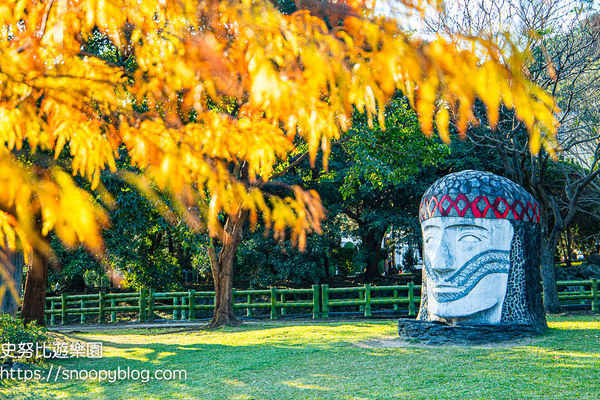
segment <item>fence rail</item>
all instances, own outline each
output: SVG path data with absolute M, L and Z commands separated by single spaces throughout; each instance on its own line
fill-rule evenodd
M 400 311 L 400 305 L 407 305 L 407 310 L 408 316 L 415 316 L 415 303 L 420 303 L 420 297 L 415 297 L 415 290 L 420 291 L 420 285 L 414 285 L 412 282 L 407 285 L 401 286 L 373 286 L 369 284 L 359 287 L 331 288 L 327 285 L 321 285 L 322 301 L 322 317 L 327 319 L 332 308 L 359 306 L 359 311 L 364 312 L 364 317 L 372 317 L 372 305 L 393 305 L 393 311 Z M 355 296 L 350 298 L 343 298 L 331 297 L 340 294 L 346 295 L 349 294 Z M 387 297 L 382 296 L 376 297 L 380 293 L 387 293 Z M 400 293 L 406 292 L 406 297 L 400 297 Z
M 298 311 L 304 310 L 304 314 L 315 319 L 329 317 L 329 312 L 333 309 L 346 311 L 361 312 L 369 318 L 372 314 L 372 308 L 391 305 L 397 313 L 411 316 L 415 315 L 415 304 L 418 305 L 420 298 L 414 295 L 414 291 L 421 287 L 411 284 L 407 286 L 372 286 L 368 284 L 360 287 L 342 288 L 330 288 L 326 285 L 314 285 L 309 289 L 272 288 L 260 290 L 233 290 L 233 308 L 244 310 L 247 317 L 261 316 L 272 319 L 281 317 L 298 315 Z M 138 292 L 128 293 L 104 293 L 85 295 L 65 295 L 46 298 L 46 320 L 49 325 L 95 322 L 100 323 L 134 320 L 145 322 L 160 319 L 183 320 L 192 320 L 210 316 L 214 308 L 214 291 L 162 292 L 143 289 Z M 328 301 L 329 292 L 335 297 Z
M 571 306 L 573 305 L 586 306 L 590 306 L 592 311 L 599 311 L 598 280 L 596 279 L 591 279 L 589 280 L 565 281 L 557 281 L 557 286 L 559 290 L 559 298 L 561 305 Z M 563 292 L 559 289 L 564 288 Z
M 375 286 L 368 284 L 362 286 L 352 287 L 331 288 L 327 285 L 314 285 L 309 289 L 290 289 L 274 288 L 259 290 L 233 290 L 233 308 L 245 310 L 248 317 L 262 316 L 274 319 L 281 317 L 299 315 L 290 313 L 290 310 L 303 310 L 314 319 L 329 318 L 331 313 L 344 312 L 362 313 L 366 317 L 371 317 L 374 312 L 385 310 L 411 317 L 415 316 L 420 302 L 421 285 L 416 285 L 411 282 L 406 285 L 390 286 Z M 134 320 L 145 322 L 160 319 L 183 320 L 191 320 L 208 317 L 214 308 L 214 291 L 162 292 L 143 289 L 138 292 L 128 293 L 104 293 L 84 295 L 65 295 L 46 298 L 46 322 L 50 325 L 94 322 L 101 323 Z M 588 307 L 593 311 L 599 311 L 598 283 L 596 279 L 586 280 L 557 282 L 561 304 Z

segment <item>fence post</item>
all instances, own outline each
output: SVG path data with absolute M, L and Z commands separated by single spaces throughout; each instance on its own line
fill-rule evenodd
M 366 284 L 364 285 L 365 291 L 365 309 L 364 316 L 367 317 L 371 317 L 371 284 Z
M 55 325 L 55 313 L 51 313 L 50 318 L 50 325 Z M 50 306 L 50 310 L 55 310 L 55 303 L 52 299 Z
M 189 290 L 188 310 L 188 320 L 190 321 L 195 319 L 195 290 Z
M 394 300 L 397 300 L 398 298 L 398 290 L 394 290 L 393 293 Z M 399 309 L 399 304 L 395 302 L 394 305 L 394 311 L 398 311 Z
M 182 320 L 182 321 L 187 319 L 187 314 L 188 310 L 186 309 L 182 309 L 179 313 L 179 319 Z M 182 297 L 180 302 L 182 306 L 183 306 L 187 305 L 185 297 Z
M 111 297 L 110 305 L 113 310 L 112 312 L 111 310 L 111 323 L 115 323 L 116 321 L 116 312 L 114 309 L 116 306 L 116 301 L 114 297 L 112 299 Z
M 174 305 L 173 314 L 173 320 L 177 320 L 179 317 L 179 310 L 174 307 L 177 307 L 179 302 L 178 303 L 178 298 L 179 297 L 175 296 L 173 298 L 173 307 Z
M 598 311 L 599 307 L 598 300 L 598 283 L 597 279 L 593 278 L 595 279 L 591 279 L 592 283 L 591 289 L 592 293 L 592 311 Z
M 99 296 L 99 310 L 98 323 L 102 325 L 105 321 L 105 293 L 100 291 Z
M 319 317 L 319 285 L 312 285 L 313 291 L 313 319 L 318 319 Z
M 283 303 L 285 303 L 285 295 L 286 294 L 282 293 L 280 295 L 281 304 L 282 302 L 281 309 L 281 314 L 282 316 L 286 315 L 286 311 L 285 306 Z
M 247 316 L 252 316 L 252 308 L 249 306 L 248 305 L 247 312 Z M 252 296 L 253 295 L 249 294 L 247 296 L 247 303 L 250 304 L 251 304 Z
M 232 288 L 231 305 L 231 309 L 234 310 L 235 310 L 235 306 L 236 298 L 236 290 Z
M 86 320 L 85 314 L 82 310 L 80 316 L 80 324 L 85 324 Z M 83 309 L 85 308 L 85 301 L 83 298 L 80 303 L 80 308 Z
M 322 317 L 325 318 L 329 318 L 329 292 L 328 290 L 329 288 L 327 284 L 323 284 L 325 285 L 321 285 L 322 293 Z
M 277 298 L 277 290 L 274 286 L 270 288 L 271 300 L 271 306 L 270 319 L 276 319 L 277 317 L 277 304 L 276 306 Z
M 364 291 L 362 289 L 364 288 L 359 288 L 359 300 L 360 300 L 364 303 Z M 364 312 L 365 311 L 364 304 L 362 304 L 359 307 L 359 311 L 362 312 Z
M 154 320 L 154 303 L 155 299 L 154 294 L 154 289 L 150 289 L 149 293 L 148 304 L 148 310 L 147 321 L 151 322 L 152 321 Z
M 138 318 L 139 322 L 144 322 L 146 319 L 146 291 L 145 287 L 140 289 L 139 300 L 139 316 Z
M 188 318 L 188 314 L 189 308 L 183 308 L 181 314 L 181 320 L 187 320 Z M 186 297 L 182 297 L 181 300 L 181 305 L 183 306 L 187 305 L 187 299 Z
M 415 315 L 414 294 L 414 283 L 409 281 L 408 286 L 408 293 L 409 305 L 408 303 L 409 308 L 408 313 L 409 316 L 413 316 Z
M 66 324 L 67 314 L 66 309 L 67 311 L 67 296 L 64 292 L 61 296 L 61 325 L 65 325 Z

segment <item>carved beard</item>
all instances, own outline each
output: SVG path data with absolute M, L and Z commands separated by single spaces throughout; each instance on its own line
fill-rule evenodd
M 457 300 L 467 295 L 479 282 L 484 276 L 494 273 L 504 273 L 508 274 L 510 267 L 510 252 L 499 250 L 488 250 L 477 255 L 468 261 L 450 276 L 444 279 L 439 277 L 434 271 L 428 257 L 424 257 L 424 265 L 427 275 L 432 282 L 432 287 L 427 291 L 440 303 L 445 303 Z M 435 290 L 439 284 L 455 287 L 458 290 L 450 293 L 440 293 Z

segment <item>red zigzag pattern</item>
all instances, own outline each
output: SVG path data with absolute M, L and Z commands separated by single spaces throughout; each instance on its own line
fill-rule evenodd
M 470 212 L 474 218 L 486 218 L 487 214 L 492 211 L 496 219 L 512 219 L 529 222 L 540 223 L 540 211 L 538 203 L 527 201 L 526 204 L 519 200 L 510 201 L 504 198 L 498 197 L 492 202 L 487 196 L 478 196 L 473 201 L 469 201 L 465 194 L 459 194 L 454 200 L 448 195 L 444 195 L 439 201 L 437 196 L 431 196 L 423 199 L 421 206 L 421 221 L 438 216 L 444 217 L 449 215 L 454 208 L 459 216 L 464 218 Z

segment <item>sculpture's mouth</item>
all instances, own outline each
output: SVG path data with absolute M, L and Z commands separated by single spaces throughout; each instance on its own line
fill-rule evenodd
M 459 290 L 459 288 L 453 285 L 445 284 L 437 284 L 433 290 L 440 292 L 449 292 Z
M 424 263 L 425 271 L 431 283 L 428 289 L 436 300 L 441 303 L 455 301 L 467 295 L 483 277 L 489 274 L 496 273 L 508 273 L 510 268 L 510 253 L 507 251 L 495 250 L 488 250 L 472 258 L 450 276 L 443 278 L 436 274 L 428 257 L 424 257 Z
M 432 295 L 440 302 L 444 302 L 440 299 L 452 298 L 457 299 L 467 294 L 463 293 L 462 289 L 455 286 L 437 286 L 431 289 Z

